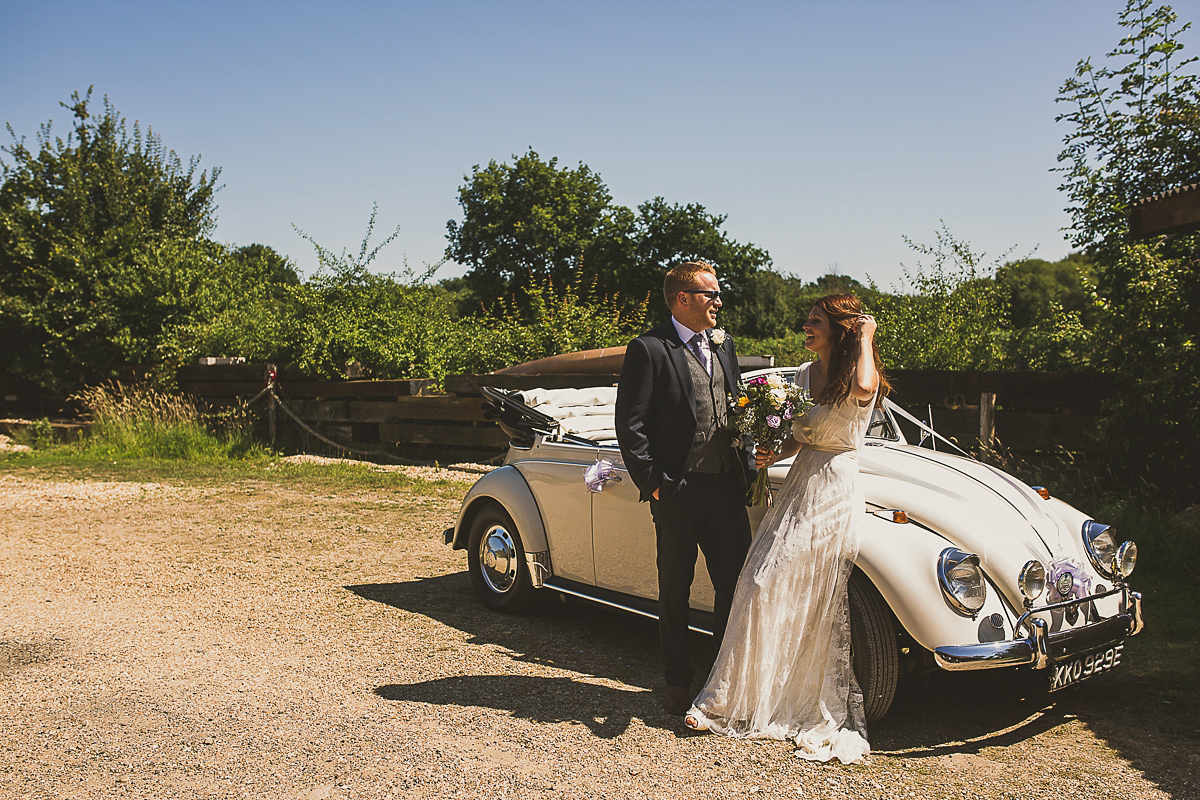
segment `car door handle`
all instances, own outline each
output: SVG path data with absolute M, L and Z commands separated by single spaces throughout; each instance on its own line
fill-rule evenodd
M 614 474 L 608 474 L 603 477 L 604 482 L 622 482 L 623 478 L 618 475 Z

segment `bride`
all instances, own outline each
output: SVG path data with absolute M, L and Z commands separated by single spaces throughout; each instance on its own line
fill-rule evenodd
M 816 405 L 794 424 L 792 436 L 777 454 L 758 448 L 757 461 L 760 469 L 799 452 L 761 525 L 739 578 L 726 633 L 708 680 L 684 721 L 691 728 L 742 738 L 792 739 L 801 758 L 824 761 L 835 757 L 847 764 L 869 754 L 862 697 L 851 667 L 847 583 L 858 549 L 858 519 L 865 507 L 858 481 L 857 451 L 862 444 L 875 401 L 890 390 L 874 345 L 876 323 L 853 295 L 829 295 L 817 301 L 804 325 L 806 348 L 818 354 L 819 360 L 802 365 L 794 381 L 809 391 Z

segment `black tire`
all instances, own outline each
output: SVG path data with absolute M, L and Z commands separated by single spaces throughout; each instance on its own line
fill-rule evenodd
M 533 600 L 534 592 L 520 534 L 508 513 L 496 503 L 490 503 L 477 513 L 471 525 L 468 546 L 468 564 L 474 591 L 484 605 L 494 610 L 509 613 L 515 613 L 527 609 Z
M 899 675 L 899 644 L 890 608 L 867 576 L 855 568 L 849 580 L 848 588 L 852 645 L 852 664 L 855 675 L 863 694 L 865 714 L 868 722 L 874 722 L 882 718 L 890 708 L 894 699 Z

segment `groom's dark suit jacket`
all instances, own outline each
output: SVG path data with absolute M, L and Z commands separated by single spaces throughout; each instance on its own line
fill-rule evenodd
M 616 431 L 626 469 L 639 489 L 641 501 L 648 501 L 656 488 L 662 500 L 669 497 L 683 486 L 685 469 L 694 441 L 696 426 L 695 396 L 687 359 L 692 357 L 669 321 L 633 340 L 627 348 L 619 380 L 615 414 Z M 712 343 L 711 350 L 725 371 L 728 391 L 740 397 L 740 373 L 732 337 L 726 336 L 722 345 Z M 744 490 L 749 487 L 755 473 L 753 453 L 746 447 L 742 447 L 739 461 L 743 468 L 735 475 Z

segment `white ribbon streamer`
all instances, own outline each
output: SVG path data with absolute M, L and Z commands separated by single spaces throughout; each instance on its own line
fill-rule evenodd
M 953 448 L 963 455 L 974 460 L 974 457 L 952 442 L 937 432 L 932 428 L 903 409 L 886 397 L 884 401 L 885 408 L 897 414 L 915 425 L 923 432 L 929 434 Z

